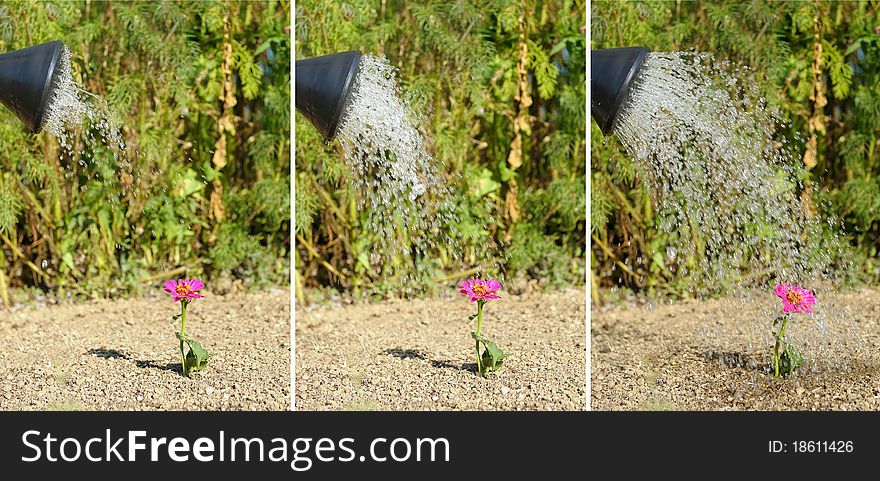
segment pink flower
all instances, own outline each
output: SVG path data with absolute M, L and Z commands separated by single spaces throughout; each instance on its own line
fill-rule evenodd
M 464 295 L 470 298 L 470 302 L 475 302 L 478 300 L 486 301 L 490 299 L 498 299 L 501 297 L 494 293 L 503 287 L 495 280 L 470 279 L 459 283 L 462 288 L 459 292 Z
M 779 283 L 776 287 L 775 295 L 781 298 L 784 306 L 783 313 L 798 313 L 807 314 L 812 313 L 812 307 L 816 301 L 813 293 L 807 289 L 794 285 L 790 285 L 786 283 Z
M 176 281 L 172 280 L 163 284 L 163 289 L 174 297 L 173 302 L 178 302 L 182 300 L 189 301 L 205 297 L 197 292 L 205 287 L 203 283 L 198 279 L 181 279 Z

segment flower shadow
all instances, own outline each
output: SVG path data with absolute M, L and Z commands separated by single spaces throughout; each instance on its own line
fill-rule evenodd
M 701 357 L 709 361 L 713 361 L 726 368 L 742 368 L 748 370 L 766 371 L 768 365 L 761 360 L 757 355 L 733 351 L 708 350 L 700 353 Z
M 116 349 L 100 348 L 92 348 L 87 351 L 90 355 L 101 358 L 108 359 L 123 359 L 127 360 L 130 359 L 130 355 L 124 352 L 120 351 Z
M 399 347 L 387 349 L 382 352 L 386 355 L 403 359 L 411 359 L 426 360 L 427 358 L 424 352 L 418 349 L 405 349 Z
M 476 363 L 455 363 L 451 361 L 447 360 L 432 360 L 431 365 L 436 368 L 450 369 L 462 371 L 472 372 L 477 373 L 477 367 Z
M 138 368 L 150 368 L 181 373 L 182 373 L 182 368 L 180 363 L 173 363 L 159 364 L 152 360 L 136 360 L 135 362 Z
M 406 349 L 398 347 L 384 350 L 383 354 L 401 359 L 413 359 L 421 361 L 428 361 L 428 357 L 425 352 L 419 349 Z M 457 363 L 450 360 L 441 360 L 433 359 L 428 362 L 435 368 L 448 369 L 477 373 L 477 367 L 476 363 Z

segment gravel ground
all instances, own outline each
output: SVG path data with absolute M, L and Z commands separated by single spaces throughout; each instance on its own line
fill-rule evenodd
M 767 314 L 765 301 L 749 298 L 706 301 L 686 301 L 654 307 L 614 307 L 591 310 L 591 408 L 596 410 L 880 410 L 880 290 L 865 290 L 856 293 L 817 296 L 819 316 L 797 320 L 791 329 L 796 334 L 801 328 L 801 339 L 797 344 L 807 356 L 808 364 L 805 370 L 787 379 L 775 379 L 769 371 L 772 361 L 772 339 L 769 333 L 773 316 Z M 775 300 L 771 300 L 773 309 L 779 309 Z
M 205 369 L 189 379 L 180 376 L 180 358 L 175 333 L 179 325 L 170 323 L 170 316 L 179 312 L 179 306 L 166 297 L 115 301 L 104 300 L 39 308 L 31 307 L 0 312 L 0 410 L 288 410 L 290 403 L 290 296 L 288 288 L 268 292 L 223 296 L 207 295 L 206 299 L 195 301 L 188 308 L 187 332 L 215 354 Z
M 296 308 L 296 410 L 585 410 L 586 360 L 586 302 L 584 289 L 571 289 L 556 294 L 507 295 L 499 301 L 492 301 L 484 308 L 484 334 L 510 354 L 501 370 L 486 379 L 477 376 L 474 346 L 466 319 L 476 308 L 463 298 L 416 300 L 392 300 L 379 303 L 326 307 Z

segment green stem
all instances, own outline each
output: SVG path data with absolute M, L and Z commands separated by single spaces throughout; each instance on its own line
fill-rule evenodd
M 186 322 L 186 312 L 187 302 L 181 299 L 181 316 L 180 349 L 182 365 L 182 371 L 184 376 L 188 376 L 186 364 L 185 351 L 184 345 Z
M 788 315 L 783 317 L 781 326 L 779 332 L 776 337 L 776 341 L 774 347 L 774 359 L 775 377 L 779 378 L 779 349 L 787 324 L 788 319 Z
M 483 376 L 483 370 L 481 361 L 480 348 L 480 343 L 479 338 L 481 334 L 482 314 L 482 310 L 484 301 L 479 299 L 478 303 L 477 324 L 476 331 L 476 335 L 478 339 L 476 341 L 476 347 L 477 363 L 478 373 Z

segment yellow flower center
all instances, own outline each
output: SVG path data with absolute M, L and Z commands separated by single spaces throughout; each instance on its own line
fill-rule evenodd
M 181 283 L 176 285 L 176 289 L 175 287 L 176 293 L 180 296 L 184 296 L 190 293 L 191 289 L 190 285 L 185 284 Z
M 475 284 L 472 289 L 475 296 L 483 296 L 488 293 L 488 286 L 487 286 L 483 284 Z
M 786 294 L 786 298 L 790 304 L 797 304 L 801 303 L 803 299 L 801 295 L 792 290 L 791 290 Z

